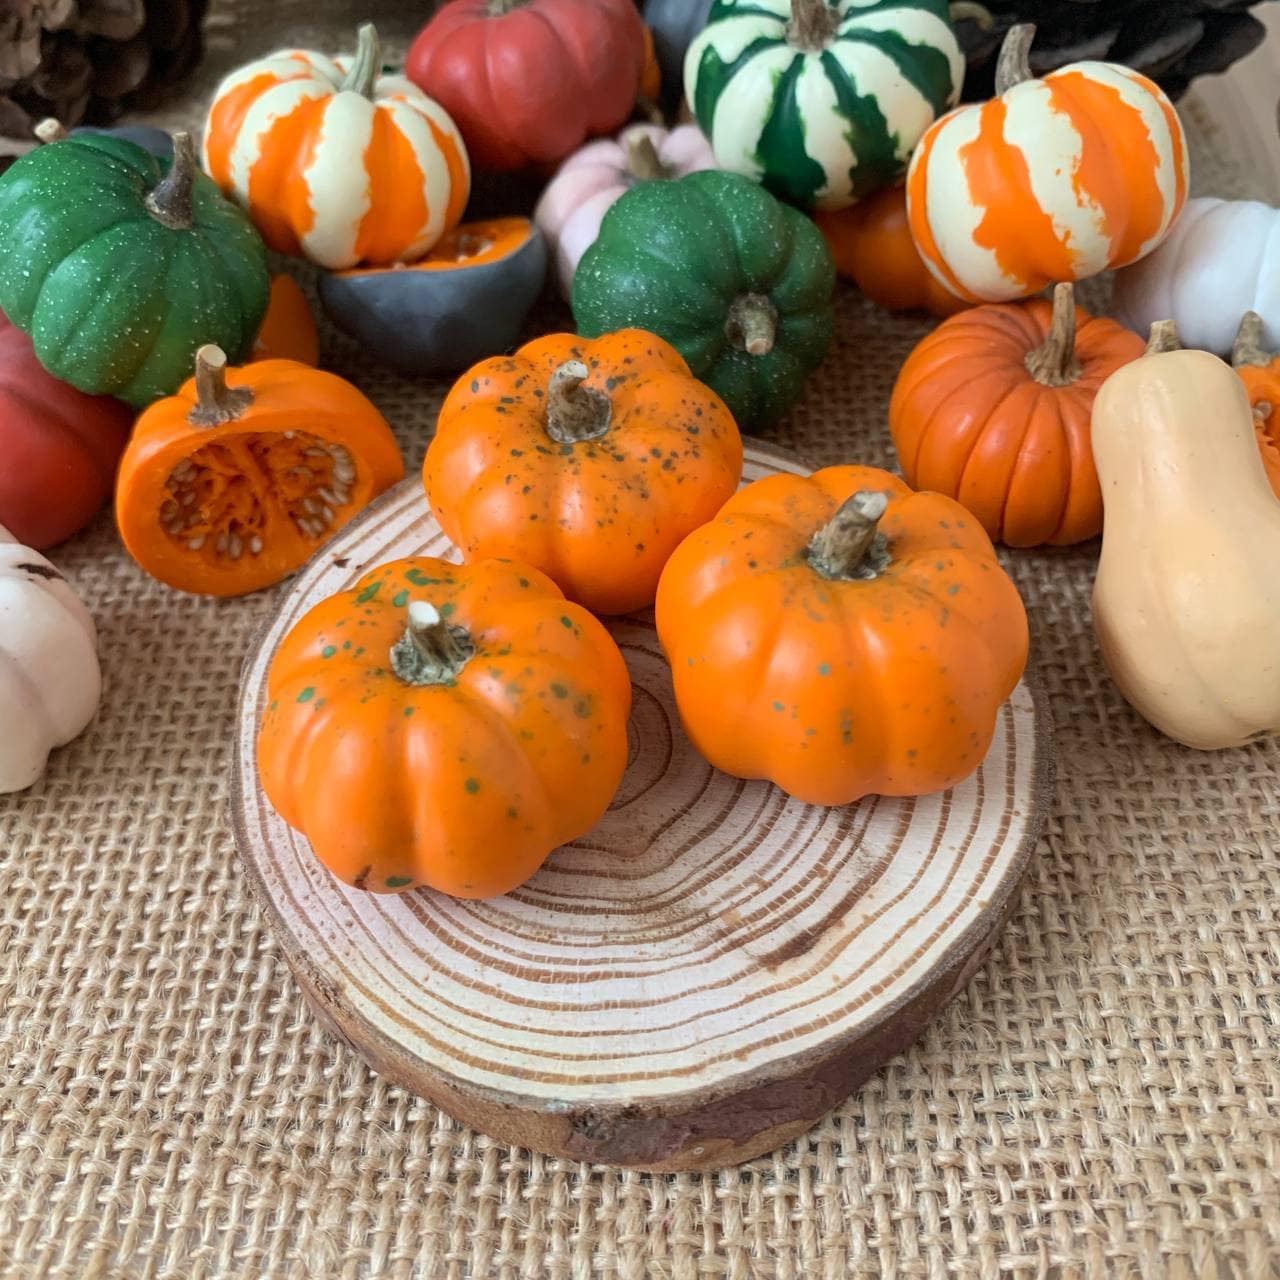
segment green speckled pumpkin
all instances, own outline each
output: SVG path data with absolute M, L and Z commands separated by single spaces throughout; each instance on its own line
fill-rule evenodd
M 742 430 L 756 430 L 779 418 L 801 395 L 806 377 L 824 358 L 832 339 L 834 269 L 827 245 L 811 220 L 779 202 L 751 180 L 721 171 L 704 171 L 670 182 L 641 184 L 625 194 L 606 213 L 598 238 L 583 257 L 574 278 L 572 302 L 577 331 L 588 338 L 628 327 L 643 328 L 665 339 L 681 353 L 695 376 L 712 387 L 728 405 Z
M 38 358 L 52 374 L 88 393 L 111 393 L 139 407 L 175 390 L 189 374 L 195 350 L 206 342 L 220 345 L 234 361 L 248 355 L 266 309 L 270 285 L 263 243 L 245 214 L 225 199 L 210 179 L 198 172 L 189 136 L 177 134 L 173 166 L 129 141 L 107 135 L 76 135 L 29 152 L 0 177 L 0 310 L 32 337 Z

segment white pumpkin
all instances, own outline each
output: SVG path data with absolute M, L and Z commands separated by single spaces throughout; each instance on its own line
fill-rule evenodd
M 43 772 L 50 750 L 75 738 L 93 718 L 100 699 L 101 681 L 93 619 L 74 591 L 45 557 L 20 543 L 0 525 L 0 727 L 0 794 L 22 790 L 32 785 Z
M 1172 318 L 1185 346 L 1224 355 L 1229 354 L 1243 313 L 1254 311 L 1264 320 L 1264 347 L 1280 350 L 1280 209 L 1255 201 L 1232 201 L 1205 197 L 1190 199 L 1165 242 L 1148 257 L 1116 273 L 1112 309 L 1120 321 L 1144 336 L 1155 322 Z

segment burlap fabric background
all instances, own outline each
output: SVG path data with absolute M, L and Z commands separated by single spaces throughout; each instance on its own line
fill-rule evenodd
M 229 603 L 187 598 L 149 581 L 122 553 L 107 515 L 55 554 L 99 620 L 106 689 L 99 718 L 28 794 L 0 799 L 0 1275 L 68 1280 L 257 1277 L 745 1280 L 749 1277 L 1261 1277 L 1276 1274 L 1280 1248 L 1280 742 L 1206 757 L 1171 746 L 1136 718 L 1113 691 L 1094 650 L 1088 603 L 1095 549 L 1006 557 L 1031 610 L 1038 674 L 1050 696 L 1059 747 L 1057 797 L 1014 918 L 988 964 L 922 1040 L 795 1145 L 719 1175 L 657 1177 L 548 1159 L 486 1140 L 380 1080 L 312 1019 L 238 870 L 226 817 L 234 687 L 248 639 L 276 604 L 277 590 Z M 842 290 L 838 345 L 803 404 L 773 435 L 814 462 L 891 462 L 883 418 L 894 371 L 924 324 L 886 315 Z M 360 383 L 395 424 L 412 468 L 419 464 L 444 387 L 389 377 L 326 331 L 326 363 Z M 302 35 L 318 6 L 216 4 L 208 81 L 232 59 Z M 1264 196 L 1217 158 L 1223 140 L 1191 109 L 1198 190 Z M 388 33 L 407 35 L 409 4 L 383 2 Z M 205 83 L 164 119 L 197 120 Z

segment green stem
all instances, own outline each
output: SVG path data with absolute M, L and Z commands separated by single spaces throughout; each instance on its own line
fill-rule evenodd
M 391 650 L 390 659 L 393 672 L 404 683 L 416 686 L 451 684 L 475 652 L 475 645 L 465 628 L 448 623 L 434 606 L 427 601 L 415 600 L 408 603 L 406 629 Z
M 357 47 L 346 75 L 340 87 L 340 92 L 354 92 L 366 98 L 372 98 L 377 80 L 381 71 L 381 50 L 379 38 L 374 24 L 366 22 L 359 27 L 357 33 Z

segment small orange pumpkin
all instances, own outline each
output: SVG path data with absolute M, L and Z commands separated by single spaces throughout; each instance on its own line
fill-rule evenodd
M 126 549 L 148 574 L 182 591 L 218 596 L 238 596 L 272 584 L 302 565 L 325 540 L 380 493 L 403 477 L 403 462 L 388 423 L 362 393 L 341 378 L 294 361 L 271 358 L 228 371 L 223 351 L 208 345 L 196 353 L 195 374 L 176 394 L 153 404 L 139 418 L 120 465 L 116 490 L 116 517 Z
M 843 210 L 817 212 L 814 216 L 832 254 L 838 274 L 853 281 L 868 298 L 890 311 L 924 310 L 943 318 L 969 306 L 939 283 L 925 265 L 911 237 L 906 209 L 905 188 L 900 185 L 883 189 Z
M 889 422 L 902 471 L 910 485 L 952 496 L 973 512 L 991 537 L 1012 546 L 1070 545 L 1098 535 L 1102 526 L 1102 501 L 1090 442 L 1090 416 L 1097 389 L 1114 370 L 1143 354 L 1143 340 L 1112 320 L 1092 317 L 1074 304 L 1072 285 L 1058 284 L 1052 304 L 1042 299 L 977 307 L 947 319 L 917 345 L 901 369 L 890 401 Z
M 268 307 L 250 356 L 251 360 L 278 358 L 291 359 L 313 367 L 319 363 L 319 336 L 313 313 L 301 288 L 290 275 L 280 274 L 272 278 Z
M 1280 498 L 1280 354 L 1266 350 L 1263 345 L 1265 324 L 1258 313 L 1250 311 L 1243 316 L 1232 351 L 1232 363 L 1249 396 L 1260 453 L 1273 490 Z
M 385 564 L 310 610 L 280 643 L 267 676 L 267 706 L 257 741 L 262 789 L 283 819 L 306 836 L 325 867 L 349 884 L 376 892 L 398 892 L 424 885 L 459 897 L 480 898 L 508 892 L 530 877 L 553 849 L 585 833 L 608 808 L 625 770 L 631 689 L 624 659 L 604 627 L 533 568 L 491 559 L 466 566 L 421 556 Z
M 717 519 L 692 533 L 670 558 L 657 593 L 656 620 L 661 643 L 671 665 L 676 701 L 689 738 L 712 765 L 738 777 L 769 779 L 800 800 L 821 805 L 847 804 L 867 794 L 916 795 L 948 788 L 974 771 L 988 752 L 998 711 L 1021 677 L 1028 650 L 1027 620 L 1017 590 L 998 564 L 989 538 L 961 506 L 941 495 L 912 492 L 899 478 L 871 467 L 830 467 L 807 477 L 779 474 L 754 482 L 728 502 Z
M 571 598 L 602 614 L 624 613 L 651 604 L 665 560 L 684 535 L 713 516 L 738 485 L 742 464 L 742 442 L 732 415 L 714 392 L 693 378 L 678 351 L 648 332 L 627 328 L 591 341 L 569 334 L 547 335 L 525 345 L 515 355 L 484 360 L 462 375 L 442 407 L 422 473 L 427 495 L 442 528 L 468 560 L 504 555 L 541 568 Z

